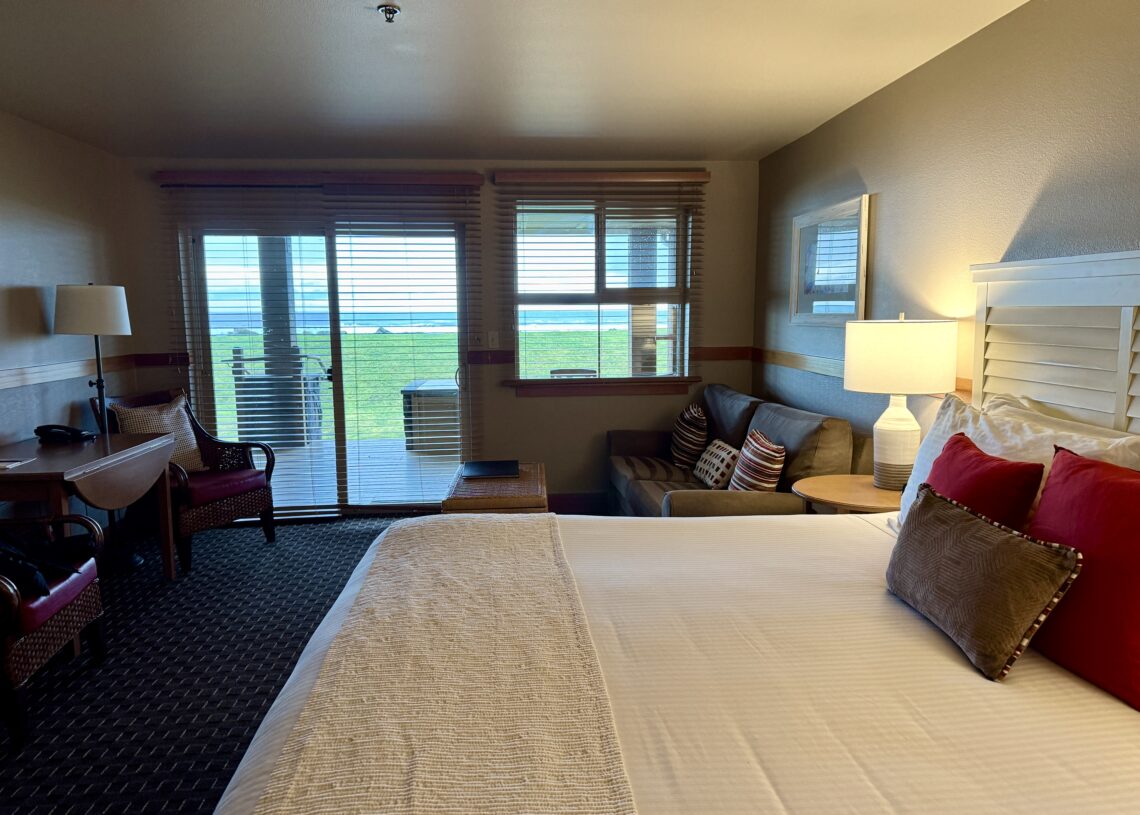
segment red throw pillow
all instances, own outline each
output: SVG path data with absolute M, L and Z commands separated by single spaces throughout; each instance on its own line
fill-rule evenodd
M 1033 641 L 1033 647 L 1056 662 L 1140 710 L 1140 540 L 1137 521 L 1140 517 L 1140 472 L 1108 463 L 1089 459 L 1058 447 L 1037 511 L 1027 534 L 1071 546 L 1082 552 L 1084 567 L 1081 577 Z
M 1044 464 L 1009 460 L 986 454 L 964 433 L 957 433 L 946 442 L 941 453 L 934 462 L 926 480 L 936 492 L 992 520 L 1019 531 L 1024 524 L 1038 491 L 1044 470 Z

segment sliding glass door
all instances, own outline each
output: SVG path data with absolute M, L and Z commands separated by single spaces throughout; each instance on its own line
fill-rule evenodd
M 338 357 L 342 384 L 345 487 L 349 504 L 417 503 L 441 500 L 460 461 L 462 443 L 461 396 L 457 375 L 459 367 L 456 236 L 454 229 L 403 224 L 378 225 L 346 224 L 338 226 L 332 243 L 340 325 Z
M 196 237 L 200 287 L 193 385 L 200 414 L 223 437 L 265 441 L 274 447 L 277 463 L 273 483 L 278 510 L 431 503 L 441 499 L 461 456 L 464 399 L 456 377 L 459 361 L 458 258 L 455 228 L 445 225 L 353 223 L 336 224 L 320 234 L 271 235 L 205 232 Z

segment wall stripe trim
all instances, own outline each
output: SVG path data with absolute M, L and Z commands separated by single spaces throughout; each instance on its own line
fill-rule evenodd
M 844 374 L 844 360 L 840 359 L 807 355 L 773 349 L 751 348 L 753 363 L 774 365 L 836 378 L 842 378 Z M 956 381 L 956 394 L 965 401 L 969 402 L 972 396 L 973 379 L 958 377 Z
M 0 389 L 6 389 L 86 377 L 93 377 L 97 371 L 94 358 L 81 360 L 41 364 L 4 369 L 0 369 Z M 187 354 L 129 354 L 103 357 L 104 373 L 120 372 L 140 367 L 173 367 L 186 366 L 188 362 Z
M 779 350 L 756 348 L 753 360 L 761 364 L 769 364 L 796 369 L 831 377 L 843 378 L 844 373 L 844 360 L 826 357 L 814 356 Z

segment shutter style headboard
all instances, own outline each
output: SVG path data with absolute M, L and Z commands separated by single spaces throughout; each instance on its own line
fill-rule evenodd
M 1054 413 L 1097 425 L 1140 434 L 1140 251 L 1061 258 L 971 266 L 977 290 L 974 392 L 974 406 L 982 407 L 992 394 L 1007 393 L 1028 397 L 1047 404 Z

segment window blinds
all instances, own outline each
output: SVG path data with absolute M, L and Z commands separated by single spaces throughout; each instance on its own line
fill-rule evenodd
M 601 172 L 500 171 L 495 174 L 497 248 L 502 282 L 500 310 L 503 324 L 515 326 L 517 371 L 519 379 L 602 378 L 612 379 L 690 375 L 689 348 L 697 342 L 704 221 L 704 185 L 710 176 L 705 172 Z
M 283 514 L 368 506 L 431 504 L 441 499 L 459 461 L 476 449 L 477 408 L 464 386 L 463 363 L 469 327 L 465 316 L 482 310 L 476 278 L 480 250 L 479 175 L 292 174 L 288 176 L 165 174 L 159 178 L 168 199 L 168 233 L 179 262 L 178 285 L 171 290 L 172 348 L 187 352 L 194 409 L 206 426 L 223 437 L 267 441 L 278 456 L 273 484 L 276 508 Z

